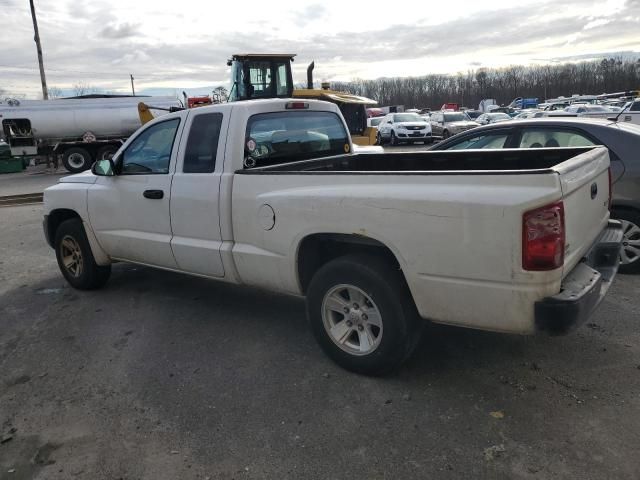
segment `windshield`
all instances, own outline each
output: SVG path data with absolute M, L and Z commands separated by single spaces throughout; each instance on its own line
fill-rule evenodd
M 489 116 L 493 119 L 503 119 L 508 120 L 512 118 L 507 114 L 505 113 L 494 113 Z
M 469 121 L 470 120 L 468 116 L 466 114 L 462 113 L 446 113 L 445 112 L 444 117 L 445 122 Z
M 421 122 L 425 121 L 417 114 L 413 113 L 403 113 L 399 114 L 395 114 L 393 120 L 395 122 Z

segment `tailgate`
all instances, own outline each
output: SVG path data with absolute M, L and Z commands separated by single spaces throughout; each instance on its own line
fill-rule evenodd
M 566 237 L 564 270 L 563 276 L 570 272 L 590 248 L 592 244 L 606 225 L 609 218 L 608 202 L 609 198 L 609 177 L 608 170 L 610 161 L 608 151 L 605 147 L 597 147 L 558 165 L 553 169 L 559 173 L 563 198 L 565 215 L 565 232 Z

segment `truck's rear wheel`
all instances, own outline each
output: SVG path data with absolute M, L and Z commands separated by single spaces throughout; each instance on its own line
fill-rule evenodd
M 327 355 L 343 368 L 362 374 L 379 375 L 397 368 L 411 353 L 419 339 L 422 324 L 402 276 L 399 271 L 374 257 L 363 255 L 349 255 L 333 260 L 325 265 L 314 275 L 307 293 L 307 312 L 315 338 Z
M 640 273 L 640 214 L 633 211 L 622 210 L 612 212 L 612 217 L 622 222 L 624 238 L 620 256 L 620 261 L 619 272 L 625 274 L 635 274 Z
M 118 149 L 119 148 L 113 145 L 108 145 L 99 149 L 96 156 L 96 161 L 103 160 L 107 160 L 112 159 L 114 154 L 117 152 Z
M 96 265 L 82 222 L 78 217 L 64 221 L 57 227 L 54 244 L 57 261 L 62 274 L 68 282 L 76 289 L 87 290 L 100 288 L 108 281 L 111 271 L 111 265 L 104 266 Z
M 78 173 L 87 170 L 91 167 L 93 160 L 89 151 L 80 147 L 73 147 L 64 152 L 62 161 L 65 168 L 72 173 Z

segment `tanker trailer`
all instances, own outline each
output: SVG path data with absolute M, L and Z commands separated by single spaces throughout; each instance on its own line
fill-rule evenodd
M 2 122 L 2 132 L 14 156 L 31 156 L 62 157 L 62 163 L 69 172 L 76 173 L 89 169 L 95 160 L 110 158 L 131 134 L 141 126 L 138 110 L 138 104 L 142 99 L 155 107 L 168 110 L 181 109 L 183 104 L 175 97 L 102 96 L 68 98 L 51 100 L 20 100 L 8 99 L 0 104 L 0 118 Z

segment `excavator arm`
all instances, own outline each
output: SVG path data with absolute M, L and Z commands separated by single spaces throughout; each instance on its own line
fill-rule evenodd
M 173 112 L 177 111 L 184 110 L 184 108 L 178 107 L 172 107 L 168 108 L 162 107 L 156 107 L 148 105 L 143 102 L 138 102 L 138 112 L 141 123 L 143 125 L 149 122 L 155 118 L 151 110 L 160 110 L 169 112 Z

